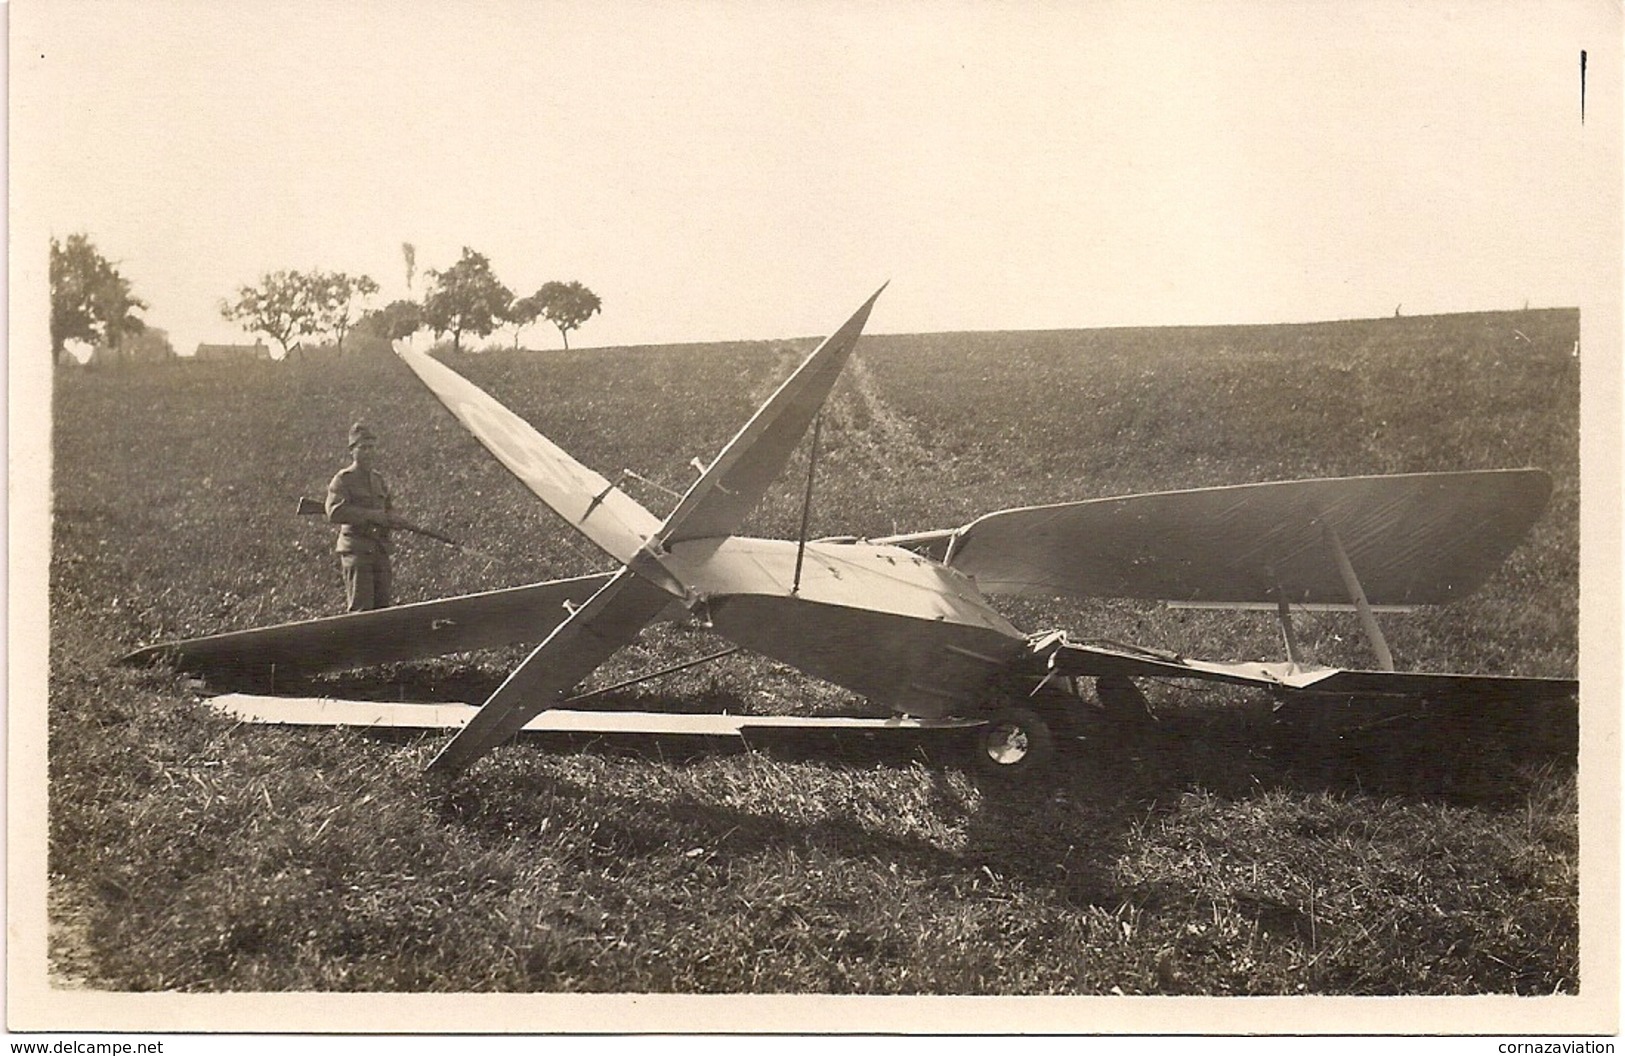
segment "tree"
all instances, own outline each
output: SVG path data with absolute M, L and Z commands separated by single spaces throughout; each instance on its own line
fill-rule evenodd
M 461 334 L 469 332 L 481 337 L 489 335 L 505 317 L 513 298 L 511 291 L 496 279 L 487 258 L 465 246 L 460 261 L 443 271 L 431 270 L 427 273 L 433 284 L 424 301 L 424 322 L 437 335 L 450 332 L 454 339 L 454 349 L 460 351 Z
M 397 300 L 380 309 L 368 314 L 367 320 L 374 333 L 390 342 L 409 337 L 423 327 L 423 310 L 418 303 L 407 300 Z
M 505 321 L 515 327 L 515 350 L 519 349 L 519 340 L 521 331 L 536 320 L 541 313 L 541 305 L 535 296 L 513 299 L 505 314 Z
M 564 347 L 568 349 L 568 332 L 579 327 L 594 314 L 601 311 L 601 299 L 594 293 L 576 280 L 568 283 L 549 281 L 533 296 L 540 306 L 540 314 L 556 325 L 564 341 Z
M 316 332 L 333 333 L 339 354 L 342 354 L 345 335 L 353 324 L 357 300 L 364 300 L 380 291 L 378 284 L 368 276 L 351 276 L 341 272 L 327 273 L 316 271 L 304 277 L 309 287 L 309 297 L 315 316 Z
M 226 319 L 240 322 L 249 333 L 265 333 L 282 346 L 284 359 L 296 348 L 300 339 L 320 332 L 318 308 L 312 297 L 313 285 L 307 276 L 292 270 L 280 270 L 263 275 L 257 286 L 240 286 L 236 302 L 221 301 L 220 312 Z
M 422 328 L 420 304 L 406 300 L 396 300 L 381 308 L 369 310 L 358 319 L 351 331 L 347 347 L 357 354 L 387 354 L 393 351 L 395 342 L 409 337 Z
M 99 344 L 95 349 L 89 362 L 94 365 L 136 363 L 165 363 L 174 361 L 176 355 L 167 332 L 160 328 L 148 325 L 138 332 L 126 334 L 117 345 Z
M 145 322 L 133 313 L 147 309 L 148 304 L 133 295 L 130 283 L 96 248 L 84 233 L 76 233 L 59 243 L 55 238 L 50 239 L 49 278 L 51 307 L 50 322 L 53 363 L 60 363 L 66 352 L 66 343 L 71 340 L 117 347 L 125 336 L 140 333 L 145 327 Z

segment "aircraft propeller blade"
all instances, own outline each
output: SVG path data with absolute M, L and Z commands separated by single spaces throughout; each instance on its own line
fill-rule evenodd
M 670 594 L 625 567 L 565 621 L 513 671 L 460 732 L 441 750 L 428 769 L 449 772 L 463 770 L 486 752 L 512 737 L 537 714 L 559 704 L 565 694 L 619 649 L 633 640 L 642 628 L 661 614 L 672 602 Z

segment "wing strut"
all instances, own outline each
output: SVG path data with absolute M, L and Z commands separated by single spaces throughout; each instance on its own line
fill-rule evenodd
M 1298 664 L 1302 662 L 1300 646 L 1297 641 L 1291 615 L 1290 606 L 1284 593 L 1277 588 L 1277 610 L 1289 663 Z
M 791 592 L 792 596 L 798 595 L 809 525 L 810 509 L 813 494 L 814 478 L 817 461 L 819 440 L 823 415 L 819 413 L 814 420 L 810 445 L 808 475 L 801 518 L 796 561 Z
M 740 652 L 742 647 L 732 646 L 702 656 L 606 686 L 576 694 L 561 701 L 562 706 L 579 703 L 651 681 L 675 673 L 722 659 Z
M 1326 541 L 1336 562 L 1337 567 L 1359 616 L 1360 621 L 1375 654 L 1382 671 L 1391 672 L 1396 670 L 1392 654 L 1376 620 L 1361 584 L 1345 549 L 1334 527 L 1327 521 L 1323 520 L 1322 525 Z

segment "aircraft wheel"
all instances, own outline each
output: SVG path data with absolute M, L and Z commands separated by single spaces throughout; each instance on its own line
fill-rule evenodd
M 1024 778 L 1045 770 L 1053 759 L 1055 748 L 1054 736 L 1048 724 L 1032 710 L 1021 707 L 1004 707 L 991 712 L 985 725 L 976 729 L 975 760 L 978 772 L 1003 779 Z

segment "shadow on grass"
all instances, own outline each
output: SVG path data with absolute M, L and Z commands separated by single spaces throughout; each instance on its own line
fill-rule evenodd
M 208 679 L 211 689 L 221 692 L 321 697 L 371 701 L 393 701 L 417 703 L 479 702 L 487 698 L 502 682 L 504 675 L 476 664 L 425 663 L 421 664 L 386 664 L 364 670 L 314 675 L 279 673 L 273 678 L 256 673 L 213 672 Z
M 1195 790 L 1233 802 L 1271 791 L 1391 797 L 1497 809 L 1522 803 L 1529 791 L 1527 775 L 1538 766 L 1572 771 L 1577 755 L 1577 710 L 1572 702 L 1519 707 L 1457 704 L 1372 705 L 1348 700 L 1282 706 L 1205 701 L 1198 695 L 1191 706 L 1160 707 L 1156 717 L 1089 725 L 1083 738 L 1062 744 L 1054 764 L 1038 779 L 1018 784 L 979 776 L 980 804 L 967 819 L 964 852 L 950 855 L 932 846 L 837 821 L 800 827 L 713 805 L 682 805 L 701 843 L 723 836 L 736 852 L 788 841 L 814 844 L 832 853 L 868 853 L 947 875 L 979 869 L 1050 887 L 1073 905 L 1105 905 L 1120 897 L 1108 873 L 1112 853 L 1128 833 Z M 963 810 L 960 800 L 947 786 L 951 771 L 974 772 L 972 738 L 965 730 L 768 729 L 751 729 L 746 737 L 528 733 L 521 741 L 544 750 L 632 755 L 679 765 L 750 751 L 785 762 L 816 762 L 856 769 L 924 766 L 940 789 L 932 809 Z M 480 701 L 495 690 L 502 676 L 468 662 L 436 662 L 280 683 L 277 692 L 375 700 Z M 621 690 L 592 699 L 595 708 L 676 713 L 751 713 L 751 701 L 718 686 L 697 693 Z M 522 820 L 508 815 L 492 824 L 477 780 L 459 782 L 443 804 L 449 820 L 478 829 L 493 824 L 510 834 Z M 612 841 L 629 849 L 655 836 L 629 824 Z M 421 735 L 379 731 L 367 735 L 387 740 Z M 262 693 L 268 686 L 230 687 Z
M 703 911 L 747 927 L 722 891 L 737 890 L 766 915 L 809 904 L 813 920 L 840 919 L 815 941 L 893 943 L 908 927 L 951 928 L 940 921 L 973 920 L 990 929 L 1036 909 L 1047 928 L 1071 928 L 1067 942 L 1104 927 L 1144 929 L 1133 947 L 1101 946 L 1123 985 L 1138 991 L 1287 992 L 1301 979 L 1326 992 L 1428 989 L 1419 975 L 1376 978 L 1364 969 L 1370 949 L 1423 926 L 1435 901 L 1455 895 L 1440 882 L 1394 892 L 1368 905 L 1365 880 L 1351 886 L 1304 856 L 1335 854 L 1340 832 L 1375 805 L 1348 794 L 1504 809 L 1530 792 L 1538 763 L 1561 772 L 1574 766 L 1573 708 L 1532 711 L 1431 707 L 1372 714 L 1354 707 L 1272 711 L 1195 699 L 1160 709 L 1155 721 L 1099 725 L 1063 747 L 1049 772 L 1027 784 L 971 780 L 970 737 L 963 731 L 768 730 L 740 738 L 536 735 L 493 756 L 465 776 L 425 784 L 421 806 L 483 850 L 548 858 L 590 897 L 666 906 L 694 873 L 701 907 L 670 918 L 682 922 Z M 744 711 L 748 702 L 719 691 L 709 695 L 667 693 L 609 694 L 602 704 L 651 711 Z M 1489 974 L 1451 987 L 1549 993 L 1566 968 L 1530 946 L 1528 980 L 1473 962 Z M 1444 957 L 1476 933 L 1449 913 L 1413 959 Z M 662 766 L 654 780 L 640 766 L 560 765 L 540 755 L 558 750 L 647 759 Z M 1240 947 L 1272 960 L 1263 975 L 1229 974 L 1228 958 Z M 1237 856 L 1280 866 L 1249 882 L 1224 871 Z M 1322 898 L 1331 890 L 1345 899 L 1334 914 L 1279 878 L 1285 876 Z M 1182 983 L 1153 978 L 1163 950 L 1179 960 Z M 747 767 L 702 768 L 749 750 L 757 755 Z M 1325 948 L 1315 975 L 1287 971 Z M 398 684 L 372 677 L 369 691 L 390 698 Z M 772 924 L 759 920 L 746 940 L 765 941 Z M 896 904 L 907 926 L 869 907 Z M 1524 963 L 1503 944 L 1491 952 L 1516 966 Z M 356 678 L 345 695 L 364 696 L 370 682 Z M 1377 939 L 1354 941 L 1359 928 L 1376 929 Z
M 1524 802 L 1532 772 L 1573 770 L 1578 740 L 1573 705 L 1524 712 L 1421 705 L 1372 719 L 1358 708 L 1342 714 L 1207 708 L 1166 711 L 1154 722 L 1105 726 L 1062 746 L 1052 767 L 1036 780 L 1018 783 L 978 777 L 979 805 L 968 811 L 949 774 L 973 769 L 971 739 L 964 730 L 888 731 L 769 729 L 742 739 L 628 735 L 528 735 L 526 741 L 544 749 L 630 754 L 679 765 L 752 750 L 774 761 L 827 763 L 856 769 L 924 767 L 934 783 L 932 810 L 965 815 L 964 851 L 950 853 L 932 844 L 838 818 L 801 825 L 719 805 L 684 801 L 663 804 L 663 814 L 692 831 L 692 838 L 725 853 L 750 853 L 777 844 L 812 845 L 832 854 L 874 856 L 945 877 L 979 869 L 1051 889 L 1074 906 L 1109 906 L 1122 898 L 1110 862 L 1127 835 L 1195 790 L 1232 802 L 1272 791 L 1374 795 L 1497 809 Z M 462 779 L 442 795 L 446 820 L 478 830 L 511 833 L 525 824 L 507 812 L 534 808 L 482 793 L 480 779 Z M 622 854 L 652 851 L 665 837 L 645 826 L 647 802 L 616 804 L 613 795 L 604 815 L 603 839 Z M 648 710 L 698 710 L 695 700 L 644 696 L 624 704 Z M 602 790 L 560 787 L 553 794 L 602 797 Z M 1277 927 L 1306 925 L 1291 907 Z M 1267 921 L 1274 908 L 1262 905 L 1256 915 Z

